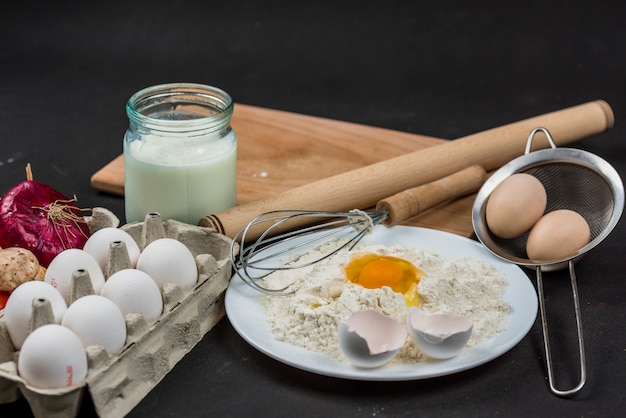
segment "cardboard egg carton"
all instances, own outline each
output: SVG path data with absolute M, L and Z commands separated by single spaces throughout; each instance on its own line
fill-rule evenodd
M 145 222 L 128 224 L 120 227 L 133 237 L 142 248 L 156 238 L 167 237 L 179 240 L 191 250 L 198 266 L 199 280 L 192 290 L 183 290 L 179 286 L 166 284 L 161 289 L 164 305 L 163 313 L 156 322 L 149 323 L 139 314 L 126 314 L 127 338 L 124 348 L 117 354 L 109 355 L 104 348 L 97 346 L 86 347 L 89 369 L 85 382 L 77 386 L 53 390 L 33 388 L 21 379 L 17 370 L 17 359 L 20 353 L 15 351 L 4 323 L 4 316 L 0 310 L 0 403 L 12 402 L 23 396 L 27 401 L 35 417 L 47 417 L 69 418 L 78 416 L 83 397 L 88 392 L 92 399 L 95 411 L 99 417 L 122 417 L 132 410 L 203 337 L 224 315 L 223 295 L 231 278 L 230 249 L 232 241 L 212 229 L 185 224 L 172 220 L 162 221 L 158 215 L 147 216 Z

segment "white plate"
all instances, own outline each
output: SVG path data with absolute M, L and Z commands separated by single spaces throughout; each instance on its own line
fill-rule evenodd
M 512 306 L 505 330 L 489 340 L 465 349 L 458 355 L 450 359 L 409 364 L 391 364 L 375 369 L 361 369 L 325 354 L 312 351 L 276 340 L 273 336 L 260 300 L 264 295 L 243 282 L 237 275 L 233 276 L 225 297 L 226 314 L 237 333 L 256 349 L 277 360 L 297 368 L 322 375 L 355 380 L 395 381 L 422 379 L 451 374 L 472 368 L 488 362 L 510 350 L 527 334 L 536 319 L 538 306 L 537 294 L 527 275 L 517 266 L 495 257 L 477 242 L 457 235 L 430 229 L 402 226 L 386 227 L 379 226 L 361 242 L 367 244 L 400 245 L 420 248 L 448 257 L 475 257 L 485 259 L 491 264 L 500 268 L 508 281 L 502 298 Z

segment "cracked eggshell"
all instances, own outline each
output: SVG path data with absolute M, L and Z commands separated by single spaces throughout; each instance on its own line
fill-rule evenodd
M 441 314 L 427 314 L 417 308 L 410 308 L 407 314 L 407 322 L 409 333 L 413 342 L 419 350 L 431 358 L 440 359 L 447 359 L 456 356 L 466 345 L 471 335 L 473 327 L 473 323 L 469 320 L 461 316 Z
M 83 250 L 93 256 L 99 264 L 102 271 L 105 271 L 109 253 L 109 249 L 112 242 L 121 241 L 125 243 L 131 263 L 132 267 L 135 267 L 140 254 L 140 250 L 137 243 L 130 234 L 118 228 L 110 227 L 105 227 L 92 234 L 84 245 Z
M 373 368 L 382 366 L 394 358 L 399 352 L 405 343 L 407 336 L 406 328 L 401 322 L 386 316 L 374 310 L 366 310 L 353 313 L 338 324 L 338 336 L 340 348 L 347 359 L 356 366 L 364 368 Z
M 74 272 L 81 269 L 86 270 L 89 274 L 95 294 L 100 293 L 105 281 L 104 274 L 99 264 L 93 256 L 84 250 L 78 249 L 67 249 L 58 254 L 49 265 L 44 278 L 44 282 L 49 283 L 59 291 L 68 305 L 70 302 L 72 276 Z
M 178 240 L 171 238 L 160 238 L 150 243 L 141 253 L 137 262 L 137 269 L 145 272 L 161 287 L 167 283 L 178 285 L 181 289 L 186 290 L 191 289 L 197 283 L 198 277 L 198 270 L 194 256 L 187 246 Z

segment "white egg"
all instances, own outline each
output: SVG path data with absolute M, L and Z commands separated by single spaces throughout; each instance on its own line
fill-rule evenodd
M 159 288 L 153 279 L 145 272 L 135 269 L 124 269 L 115 273 L 109 277 L 102 289 L 101 295 L 109 299 L 114 302 L 124 315 L 131 313 L 138 313 L 142 315 L 146 321 L 152 322 L 159 318 L 163 311 L 163 299 Z
M 108 258 L 110 244 L 117 241 L 121 241 L 125 243 L 128 252 L 132 267 L 135 267 L 140 254 L 140 249 L 137 243 L 130 234 L 118 228 L 108 227 L 99 230 L 92 234 L 86 242 L 82 249 L 94 257 L 104 272 Z
M 447 359 L 455 356 L 465 347 L 472 333 L 473 325 L 471 321 L 461 316 L 440 314 L 435 314 L 429 315 L 417 308 L 410 308 L 407 314 L 407 321 L 410 337 L 418 349 L 428 356 L 437 359 Z
M 18 358 L 18 374 L 31 386 L 44 389 L 52 389 L 69 387 L 80 385 L 86 377 L 88 369 L 88 362 L 85 350 L 79 338 L 69 329 L 57 324 L 48 324 L 40 327 L 33 331 L 24 342 Z
M 196 262 L 192 252 L 181 242 L 171 238 L 162 238 L 154 241 L 144 248 L 137 263 L 137 269 L 144 271 L 153 278 L 160 288 L 166 283 L 178 285 L 183 289 L 190 289 L 197 283 L 198 273 Z
M 100 295 L 89 295 L 78 299 L 69 306 L 64 316 L 61 324 L 71 330 L 78 336 L 85 347 L 92 345 L 103 347 L 110 355 L 119 352 L 123 347 L 125 343 L 127 335 L 125 319 L 121 311 L 114 302 Z
M 104 284 L 105 280 L 103 272 L 95 258 L 83 250 L 77 249 L 67 249 L 58 254 L 49 265 L 43 281 L 49 283 L 54 287 L 62 294 L 68 304 L 70 303 L 72 275 L 76 270 L 83 269 L 89 273 L 94 290 L 96 294 L 100 292 Z
M 20 349 L 28 334 L 30 320 L 32 315 L 32 303 L 34 299 L 46 299 L 50 302 L 55 322 L 60 323 L 67 309 L 67 305 L 62 295 L 54 287 L 47 283 L 39 281 L 30 281 L 22 284 L 13 291 L 7 301 L 4 311 L 4 321 L 10 338 L 16 350 Z
M 393 359 L 399 352 L 405 343 L 407 336 L 406 328 L 402 323 L 375 310 L 365 310 L 352 313 L 349 317 L 339 322 L 338 334 L 339 344 L 343 353 L 350 362 L 359 367 L 366 368 L 373 368 L 381 366 Z

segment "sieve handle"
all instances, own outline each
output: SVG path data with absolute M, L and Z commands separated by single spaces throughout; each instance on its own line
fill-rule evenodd
M 487 175 L 484 169 L 478 165 L 473 165 L 436 181 L 400 192 L 378 202 L 376 209 L 387 211 L 387 218 L 382 223 L 388 225 L 394 225 L 412 217 L 420 214 L 442 203 L 477 191 L 485 181 Z
M 550 388 L 553 394 L 563 397 L 568 397 L 573 395 L 580 391 L 586 382 L 586 360 L 581 313 L 576 276 L 574 266 L 574 260 L 569 260 L 568 264 L 572 294 L 575 311 L 576 326 L 578 339 L 579 371 L 579 383 L 574 387 L 570 389 L 558 389 L 555 384 L 555 376 L 550 345 L 549 334 L 549 328 L 547 320 L 547 315 L 546 300 L 543 283 L 542 272 L 542 266 L 536 266 L 536 272 L 537 286 L 540 309 L 542 327 L 542 331 L 544 338 L 544 350 Z
M 344 211 L 374 207 L 378 201 L 401 191 L 437 180 L 472 165 L 481 165 L 487 172 L 498 168 L 514 158 L 523 155 L 529 132 L 540 125 L 548 129 L 559 146 L 605 132 L 613 126 L 613 112 L 605 101 L 597 100 L 505 125 L 426 148 L 346 172 L 279 193 L 202 218 L 199 222 L 200 226 L 211 227 L 232 238 L 255 217 L 265 212 L 284 209 L 295 210 Z M 259 237 L 264 231 L 263 226 L 248 230 L 247 236 L 252 240 Z M 309 217 L 301 217 L 300 227 L 315 221 Z M 541 140 L 538 147 L 546 147 Z

